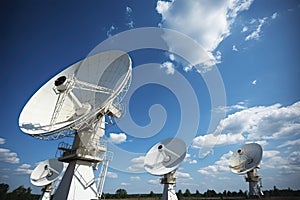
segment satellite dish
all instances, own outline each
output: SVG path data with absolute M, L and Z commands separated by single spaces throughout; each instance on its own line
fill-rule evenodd
M 259 144 L 255 143 L 249 143 L 251 144 L 246 144 L 233 153 L 230 160 L 230 167 L 232 172 L 238 174 L 247 174 L 247 178 L 245 176 L 246 182 L 249 182 L 249 196 L 259 196 L 264 194 L 261 190 L 262 185 L 261 184 L 261 179 L 258 174 L 257 171 L 259 165 L 262 159 L 263 150 L 261 146 Z
M 72 145 L 63 142 L 59 144 L 58 149 L 61 153 L 58 160 L 69 164 L 66 171 L 53 197 L 53 200 L 70 199 L 94 199 L 102 196 L 97 190 L 94 171 L 97 167 L 99 163 L 104 161 L 104 156 L 106 153 L 106 144 L 103 138 L 105 131 L 105 115 L 118 118 L 121 116 L 122 111 L 119 104 L 129 88 L 131 77 L 132 66 L 130 57 L 127 53 L 116 50 L 111 50 L 90 56 L 72 65 L 52 78 L 41 87 L 30 99 L 24 107 L 19 118 L 19 125 L 21 130 L 27 134 L 37 138 L 46 140 L 57 139 L 68 136 L 72 134 L 74 137 Z M 59 171 L 47 164 L 43 164 L 32 175 L 31 181 L 36 185 L 41 185 L 48 184 L 52 179 L 53 173 L 57 175 Z M 105 173 L 102 174 L 103 181 L 100 181 L 103 185 Z
M 187 149 L 184 141 L 178 138 L 170 138 L 158 143 L 151 148 L 146 155 L 144 162 L 144 167 L 146 171 L 153 175 L 157 175 L 162 176 L 160 183 L 164 185 L 162 200 L 176 200 L 178 199 L 175 192 L 174 187 L 176 183 L 176 179 L 175 174 L 176 170 L 184 159 L 185 158 Z
M 37 91 L 26 104 L 21 113 L 19 119 L 19 125 L 21 130 L 26 133 L 36 137 L 40 137 L 68 131 L 81 129 L 85 126 L 87 121 L 93 120 L 97 115 L 105 110 L 115 100 L 120 100 L 120 98 L 115 98 L 130 84 L 131 72 L 131 60 L 127 53 L 120 51 L 106 51 L 86 58 L 72 65 L 52 78 Z M 61 137 L 53 137 L 56 139 Z
M 31 174 L 30 179 L 32 184 L 36 186 L 46 186 L 50 184 L 59 178 L 59 176 L 63 170 L 63 163 L 59 161 L 56 159 L 50 159 L 40 163 L 33 171 Z
M 163 175 L 171 172 L 177 169 L 182 161 L 183 161 L 186 155 L 186 145 L 184 141 L 178 138 L 170 138 L 158 143 L 151 148 L 146 155 L 144 162 L 144 166 L 145 170 L 151 174 L 156 175 Z
M 262 158 L 262 154 L 263 152 L 262 148 L 259 144 L 255 143 L 249 143 L 251 144 L 246 144 L 233 153 L 230 160 L 230 167 L 232 172 L 238 174 L 244 174 L 252 170 L 257 167 L 260 163 Z

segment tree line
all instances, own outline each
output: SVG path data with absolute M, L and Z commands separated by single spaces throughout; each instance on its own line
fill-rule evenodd
M 222 192 L 218 192 L 209 189 L 203 193 L 200 193 L 197 189 L 195 193 L 191 193 L 189 189 L 187 189 L 183 192 L 180 188 L 176 194 L 179 200 L 188 199 L 188 198 L 215 197 L 223 198 L 224 197 L 247 197 L 247 191 L 238 190 L 238 192 L 234 191 L 229 191 L 225 190 Z M 30 187 L 26 188 L 24 186 L 20 186 L 9 193 L 9 185 L 4 183 L 0 183 L 0 200 L 38 200 L 41 194 L 32 194 L 32 190 Z M 103 194 L 103 198 L 108 199 L 113 199 L 136 198 L 159 198 L 163 195 L 160 193 L 155 193 L 152 191 L 147 194 L 128 194 L 125 189 L 119 189 L 113 194 L 107 193 Z M 287 189 L 279 189 L 274 185 L 273 189 L 263 191 L 265 197 L 281 196 L 282 197 L 294 196 L 300 197 L 300 190 L 293 190 L 289 188 Z

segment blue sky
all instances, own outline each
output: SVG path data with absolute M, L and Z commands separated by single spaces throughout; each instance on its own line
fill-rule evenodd
M 34 92 L 53 76 L 71 64 L 85 57 L 93 50 L 101 49 L 100 42 L 117 40 L 119 35 L 134 36 L 125 44 L 132 44 L 137 46 L 136 50 L 129 52 L 133 62 L 132 85 L 124 101 L 127 112 L 117 125 L 108 128 L 106 134 L 109 144 L 109 150 L 114 152 L 115 158 L 110 165 L 104 189 L 105 192 L 113 193 L 120 188 L 126 189 L 128 193 L 137 193 L 162 192 L 162 186 L 158 184 L 159 178 L 146 173 L 143 169 L 143 159 L 145 154 L 155 143 L 170 137 L 179 137 L 185 140 L 189 147 L 187 156 L 177 172 L 178 182 L 175 190 L 188 188 L 192 192 L 213 189 L 217 191 L 247 189 L 247 185 L 242 176 L 232 174 L 227 166 L 230 153 L 247 142 L 259 142 L 265 151 L 259 172 L 263 180 L 263 189 L 271 189 L 275 185 L 279 188 L 299 189 L 300 155 L 300 122 L 299 37 L 300 1 L 269 0 L 263 1 L 252 0 L 236 1 L 225 0 L 219 1 L 200 0 L 182 1 L 128 1 L 114 0 L 112 1 L 75 1 L 70 2 L 50 1 L 1 1 L 0 21 L 1 29 L 1 77 L 0 82 L 2 94 L 1 103 L 0 160 L 0 182 L 8 183 L 12 189 L 20 185 L 31 186 L 37 194 L 39 189 L 30 184 L 29 177 L 37 163 L 55 156 L 58 143 L 67 139 L 52 141 L 44 141 L 33 138 L 21 132 L 18 126 L 18 118 L 23 107 Z M 137 31 L 148 27 L 154 27 L 157 34 L 161 28 L 166 28 L 158 41 L 164 40 L 157 49 L 135 44 L 139 41 L 158 42 L 151 39 L 152 35 L 142 35 Z M 194 49 L 185 45 L 191 41 L 195 42 L 202 48 Z M 186 38 L 175 39 L 175 35 L 169 29 L 175 30 L 179 34 L 184 34 Z

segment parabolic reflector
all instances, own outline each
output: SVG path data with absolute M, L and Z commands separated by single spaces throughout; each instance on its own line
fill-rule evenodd
M 53 182 L 58 179 L 59 176 L 63 170 L 63 163 L 59 161 L 56 159 L 50 159 L 40 163 L 33 171 L 31 174 L 30 179 L 32 184 L 36 186 L 45 186 Z
M 76 130 L 90 120 L 94 118 L 108 106 L 122 91 L 124 87 L 129 84 L 131 76 L 131 61 L 129 55 L 121 51 L 107 51 L 86 58 L 72 65 L 52 78 L 37 91 L 26 104 L 21 113 L 19 119 L 19 125 L 21 130 L 26 133 L 34 136 L 43 135 L 49 135 L 60 132 L 70 130 Z
M 262 148 L 259 144 L 255 143 L 249 143 L 251 144 L 246 144 L 233 153 L 230 159 L 230 167 L 232 172 L 238 174 L 243 174 L 248 172 L 257 167 L 260 163 L 262 158 L 262 154 L 263 152 Z
M 185 142 L 182 140 L 178 138 L 170 138 L 158 143 L 151 148 L 146 155 L 144 162 L 144 166 L 145 170 L 151 174 L 156 175 L 163 175 L 171 172 L 177 169 L 182 161 L 183 161 L 186 155 L 186 151 L 187 151 Z

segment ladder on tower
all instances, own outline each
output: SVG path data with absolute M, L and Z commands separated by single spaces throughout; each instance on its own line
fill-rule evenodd
M 99 176 L 99 182 L 97 190 L 99 199 L 101 199 L 101 198 L 103 191 L 104 184 L 107 172 L 108 165 L 109 163 L 113 158 L 113 152 L 107 151 L 105 155 L 104 161 L 103 161 L 101 169 Z

